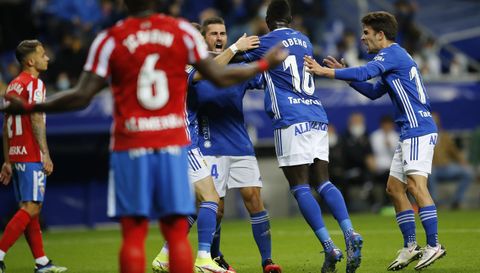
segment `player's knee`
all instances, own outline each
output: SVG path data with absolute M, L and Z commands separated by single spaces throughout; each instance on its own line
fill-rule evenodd
M 402 195 L 404 194 L 404 190 L 400 190 L 399 188 L 388 185 L 387 184 L 386 190 L 385 190 L 388 196 L 391 196 L 389 197 L 394 198 L 400 195 Z
M 407 188 L 408 192 L 412 194 L 415 197 L 417 197 L 421 195 L 425 195 L 428 194 L 428 189 L 426 185 L 419 184 L 415 183 L 409 183 L 407 186 Z
M 262 202 L 260 198 L 253 198 L 248 201 L 250 202 L 245 201 L 245 205 L 249 213 L 252 214 L 260 212 L 264 210 L 263 202 Z
M 260 189 L 258 188 L 248 188 L 246 189 L 242 189 L 242 195 L 244 202 L 245 206 L 250 214 L 259 212 L 264 210 L 263 203 L 262 198 L 261 200 Z
M 214 202 L 218 204 L 220 199 L 216 191 L 215 190 L 211 190 L 209 191 L 197 191 L 197 200 L 200 202 Z

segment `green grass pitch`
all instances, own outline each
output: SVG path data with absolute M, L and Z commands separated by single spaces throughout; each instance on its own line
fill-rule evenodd
M 120 241 L 119 230 L 98 230 L 58 230 L 43 233 L 47 255 L 60 265 L 67 266 L 72 273 L 109 273 L 118 272 L 117 257 Z M 446 272 L 451 273 L 480 272 L 480 211 L 461 211 L 455 212 L 439 211 L 439 240 L 447 247 L 447 256 L 439 260 L 431 266 L 423 272 Z M 298 217 L 289 219 L 273 219 L 271 223 L 274 261 L 282 266 L 284 273 L 319 273 L 324 258 L 320 245 L 302 218 Z M 393 216 L 384 216 L 369 214 L 356 214 L 351 217 L 357 230 L 363 235 L 364 243 L 362 264 L 357 272 L 386 272 L 387 265 L 392 261 L 401 245 L 401 236 Z M 229 262 L 234 266 L 238 273 L 261 273 L 259 254 L 253 239 L 248 219 L 247 220 L 225 221 L 222 228 L 222 250 Z M 33 273 L 33 263 L 29 249 L 23 238 L 8 252 L 5 260 L 8 273 Z M 150 264 L 163 242 L 156 225 L 151 225 L 147 244 L 147 272 L 151 272 Z M 345 249 L 342 235 L 338 226 L 331 216 L 327 214 L 325 221 L 333 239 L 341 249 Z M 422 245 L 426 242 L 421 224 L 417 219 L 418 240 Z M 345 259 L 338 265 L 338 272 L 345 272 Z M 401 272 L 415 272 L 414 263 Z M 191 241 L 196 242 L 195 230 L 192 230 Z

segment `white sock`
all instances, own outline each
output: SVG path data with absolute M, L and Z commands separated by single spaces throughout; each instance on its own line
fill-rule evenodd
M 203 251 L 198 251 L 197 257 L 202 259 L 205 258 L 210 258 L 211 256 L 210 252 L 202 250 Z
M 48 264 L 49 260 L 46 256 L 43 256 L 35 259 L 35 263 L 43 266 L 47 264 Z
M 0 261 L 3 261 L 6 254 L 4 251 L 0 250 Z

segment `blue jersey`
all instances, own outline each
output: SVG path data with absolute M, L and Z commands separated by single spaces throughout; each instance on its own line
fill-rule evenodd
M 430 102 L 416 63 L 406 51 L 396 43 L 379 51 L 372 61 L 363 66 L 353 68 L 335 69 L 335 78 L 339 79 L 352 81 L 351 86 L 361 93 L 370 98 L 375 99 L 380 97 L 387 92 L 393 102 L 394 108 L 395 121 L 401 130 L 400 139 L 402 140 L 437 132 L 437 128 L 430 113 Z M 381 79 L 377 83 L 373 84 L 362 82 L 381 75 Z
M 288 28 L 280 28 L 260 37 L 260 47 L 247 52 L 244 56 L 249 61 L 259 60 L 269 49 L 279 43 L 289 50 L 289 56 L 284 60 L 283 64 L 264 73 L 265 89 L 265 109 L 272 120 L 273 126 L 276 129 L 288 126 L 299 122 L 314 121 L 328 123 L 327 116 L 319 98 L 315 91 L 314 79 L 311 74 L 306 72 L 303 59 L 305 55 L 312 56 L 313 52 L 311 42 L 306 36 L 299 32 Z
M 193 83 L 193 77 L 196 71 L 193 67 L 189 66 L 187 70 L 188 76 L 188 83 L 186 107 L 186 117 L 187 129 L 188 133 L 191 143 L 188 149 L 193 149 L 198 147 L 198 135 L 199 131 L 197 115 L 199 104 L 198 106 L 198 101 L 196 95 L 196 88 Z
M 263 83 L 260 75 L 246 82 L 226 88 L 218 88 L 209 81 L 203 80 L 193 83 L 191 81 L 194 71 L 189 76 L 189 103 L 192 107 L 195 106 L 197 110 L 196 117 L 198 121 L 197 125 L 193 126 L 198 128 L 197 144 L 204 155 L 220 155 L 237 156 L 254 155 L 253 145 L 247 133 L 244 120 L 243 111 L 243 97 L 247 89 L 263 89 Z

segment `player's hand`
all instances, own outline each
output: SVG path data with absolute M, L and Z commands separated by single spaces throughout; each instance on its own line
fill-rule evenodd
M 251 49 L 258 48 L 260 44 L 260 41 L 258 36 L 247 36 L 245 32 L 235 43 L 236 46 L 239 51 L 246 51 Z
M 53 163 L 49 155 L 48 154 L 44 154 L 43 157 L 43 169 L 44 173 L 48 176 L 53 172 Z
M 279 43 L 273 47 L 269 50 L 268 50 L 264 56 L 264 58 L 268 63 L 270 68 L 274 68 L 275 67 L 281 63 L 288 57 L 289 52 L 286 48 L 285 49 L 281 43 Z
M 21 97 L 12 95 L 5 95 L 5 101 L 4 106 L 0 107 L 0 111 L 2 111 L 11 114 L 23 114 L 27 113 L 26 108 L 26 103 Z
M 338 69 L 345 68 L 347 67 L 345 61 L 343 57 L 340 61 L 339 63 L 335 58 L 331 56 L 327 56 L 327 58 L 323 59 L 323 63 L 328 67 L 334 69 Z
M 12 168 L 11 163 L 5 163 L 7 162 L 3 163 L 0 174 L 0 183 L 2 183 L 4 185 L 8 185 L 11 179 L 12 173 Z
M 311 57 L 309 56 L 304 56 L 304 64 L 307 68 L 306 71 L 310 73 L 312 73 L 319 76 L 326 76 L 328 68 L 326 68 L 317 63 L 317 61 Z

